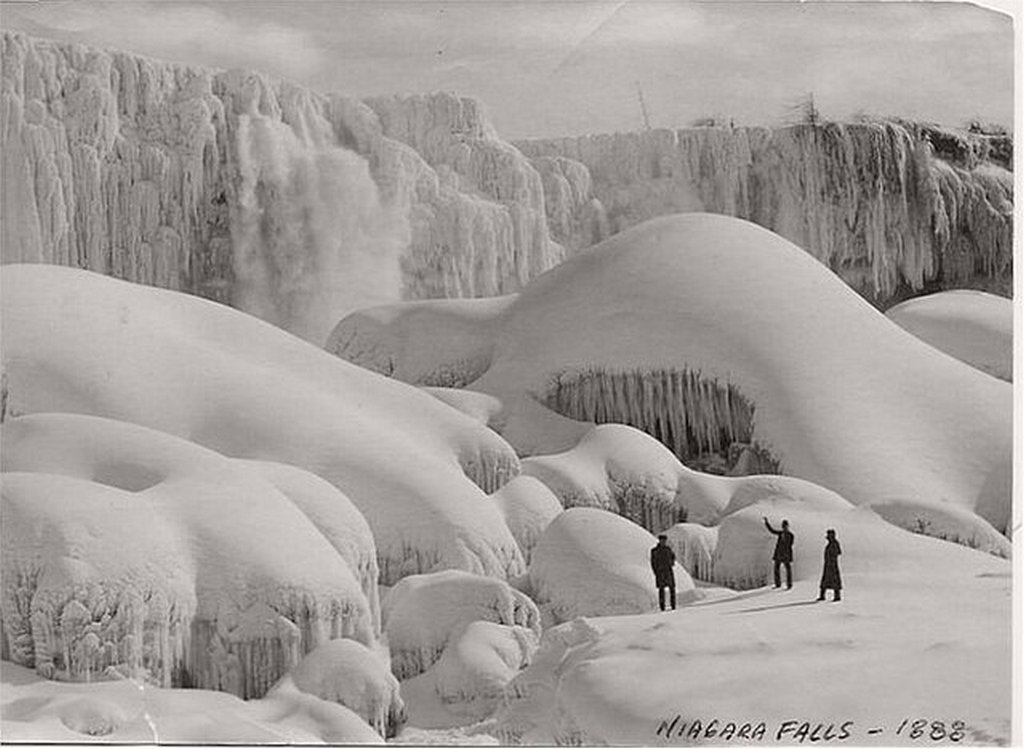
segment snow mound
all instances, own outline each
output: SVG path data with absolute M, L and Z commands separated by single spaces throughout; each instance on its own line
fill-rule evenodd
M 4 628 L 12 659 L 49 678 L 89 680 L 112 672 L 145 677 L 157 684 L 218 689 L 246 698 L 262 696 L 304 653 L 333 637 L 350 637 L 369 644 L 375 640 L 369 604 L 346 561 L 290 499 L 243 465 L 184 440 L 133 424 L 73 414 L 37 414 L 7 421 L 3 430 L 3 591 Z
M 335 639 L 321 645 L 303 658 L 284 680 L 290 680 L 298 690 L 326 701 L 341 704 L 353 711 L 367 722 L 382 736 L 389 738 L 397 735 L 405 721 L 405 710 L 397 680 L 390 672 L 386 657 L 375 653 L 360 643 L 347 639 Z
M 808 254 L 769 231 L 738 219 L 706 214 L 687 214 L 650 220 L 572 257 L 526 287 L 505 313 L 490 369 L 472 388 L 498 397 L 507 406 L 502 434 L 516 446 L 542 452 L 549 422 L 537 422 L 538 400 L 564 416 L 583 421 L 628 423 L 654 435 L 686 463 L 746 445 L 761 455 L 760 464 L 829 488 L 857 505 L 900 500 L 951 503 L 980 513 L 999 531 L 1006 532 L 1010 496 L 986 497 L 993 470 L 1005 470 L 1012 445 L 1012 387 L 942 354 L 887 320 Z M 564 449 L 563 434 L 550 439 L 551 450 Z
M 490 426 L 496 421 L 502 409 L 502 404 L 498 399 L 488 395 L 465 389 L 434 387 L 429 386 L 421 388 L 447 405 L 465 414 L 479 423 Z
M 885 313 L 888 318 L 904 329 L 938 349 L 974 367 L 1003 380 L 1013 381 L 1013 300 L 980 291 L 950 290 L 908 300 L 892 307 Z
M 2 322 L 10 414 L 59 411 L 89 413 L 146 425 L 185 438 L 232 457 L 274 461 L 299 466 L 324 478 L 353 500 L 374 532 L 382 583 L 392 584 L 403 575 L 455 567 L 499 578 L 524 572 L 519 549 L 496 509 L 483 499 L 519 471 L 518 459 L 511 448 L 491 430 L 413 387 L 367 372 L 241 312 L 185 294 L 134 285 L 84 271 L 52 266 L 4 266 Z
M 615 424 L 605 424 L 590 429 L 573 449 L 559 454 L 535 456 L 522 460 L 522 474 L 540 479 L 556 495 L 564 507 L 594 507 L 615 512 L 653 532 L 659 532 L 677 522 L 679 513 L 676 503 L 678 476 L 683 467 L 670 451 L 653 438 L 633 428 Z
M 657 608 L 657 593 L 649 560 L 650 551 L 658 540 L 638 525 L 612 513 L 592 508 L 574 508 L 565 511 L 552 521 L 534 549 L 529 569 L 529 578 L 534 600 L 559 623 L 581 616 L 603 616 L 646 613 Z M 687 601 L 687 593 L 695 588 L 687 572 L 677 563 L 674 572 L 681 603 Z
M 430 300 L 380 306 L 357 311 L 342 319 L 333 330 L 325 346 L 327 351 L 362 367 L 416 385 L 456 388 L 464 387 L 480 376 L 490 366 L 496 325 L 502 313 L 514 300 L 514 295 L 483 299 Z
M 474 621 L 488 621 L 509 626 L 521 626 L 540 633 L 540 615 L 536 605 L 526 596 L 502 581 L 454 570 L 405 577 L 387 593 L 383 602 L 386 640 L 391 652 L 391 671 L 402 681 L 425 671 L 438 660 L 451 639 L 463 626 Z
M 530 475 L 520 475 L 508 483 L 492 496 L 528 563 L 531 557 L 532 551 L 543 532 L 554 518 L 563 511 L 563 505 L 544 483 Z
M 249 745 L 275 743 L 384 744 L 384 740 L 368 724 L 349 709 L 300 692 L 293 686 L 279 685 L 261 699 L 244 701 L 233 695 L 200 689 L 164 689 L 129 680 L 107 681 L 88 684 L 49 681 L 5 660 L 0 662 L 2 710 L 0 724 L 5 741 L 22 743 L 53 742 L 75 745 L 94 742 L 113 742 L 137 745 L 157 743 L 200 744 L 229 743 Z
M 255 472 L 272 484 L 305 514 L 347 564 L 359 583 L 369 605 L 375 634 L 380 634 L 379 572 L 375 545 L 372 533 L 365 519 L 349 498 L 325 480 L 308 471 L 289 465 L 264 461 L 236 460 L 238 464 Z
M 474 621 L 465 626 L 461 633 L 455 635 L 429 673 L 434 677 L 436 691 L 448 711 L 460 717 L 480 720 L 490 715 L 503 700 L 506 686 L 522 668 L 528 665 L 538 645 L 539 637 L 536 631 L 520 626 L 507 626 L 488 621 Z

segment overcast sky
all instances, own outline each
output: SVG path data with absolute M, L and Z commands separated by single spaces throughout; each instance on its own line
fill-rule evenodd
M 328 91 L 359 95 L 447 90 L 482 98 L 501 136 L 511 138 L 639 129 L 643 124 L 636 87 L 641 86 L 653 126 L 683 126 L 704 115 L 721 115 L 740 124 L 775 124 L 785 120 L 788 108 L 811 91 L 823 115 L 840 120 L 859 112 L 910 117 L 954 125 L 976 118 L 1013 126 L 1013 27 L 1009 16 L 964 3 L 805 2 L 634 0 L 403 2 L 399 0 L 255 2 L 236 0 L 216 2 L 78 2 L 3 3 L 3 28 L 138 52 L 165 59 L 223 67 L 251 67 Z

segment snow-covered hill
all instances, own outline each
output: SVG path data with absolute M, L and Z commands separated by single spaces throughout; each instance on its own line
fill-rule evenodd
M 686 214 L 652 220 L 571 258 L 527 287 L 511 304 L 494 307 L 475 301 L 422 303 L 361 312 L 340 323 L 332 340 L 358 340 L 358 347 L 338 351 L 359 363 L 370 349 L 397 374 L 443 372 L 470 358 L 488 367 L 469 387 L 500 399 L 504 409 L 490 420 L 522 453 L 550 453 L 574 447 L 592 422 L 619 422 L 633 425 L 660 439 L 684 461 L 706 463 L 712 455 L 744 473 L 781 472 L 831 488 L 853 503 L 874 505 L 899 524 L 948 537 L 961 508 L 1005 533 L 1010 519 L 1011 387 L 940 353 L 885 318 L 822 265 L 779 236 L 745 221 L 708 214 Z M 446 342 L 454 318 L 460 326 L 475 326 L 473 355 Z M 414 343 L 404 343 L 411 331 L 419 332 Z

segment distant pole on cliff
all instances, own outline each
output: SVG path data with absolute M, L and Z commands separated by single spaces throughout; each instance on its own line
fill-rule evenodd
M 640 107 L 646 132 L 652 130 L 648 111 L 639 81 L 636 81 L 635 83 Z

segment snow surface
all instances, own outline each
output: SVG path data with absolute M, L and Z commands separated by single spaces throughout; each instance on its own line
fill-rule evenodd
M 954 357 L 1003 380 L 1013 381 L 1013 300 L 978 291 L 956 290 L 946 291 L 908 300 L 886 310 L 886 316 L 911 333 Z
M 496 734 L 506 743 L 649 745 L 667 743 L 658 726 L 681 716 L 667 744 L 694 744 L 686 732 L 697 719 L 721 733 L 727 723 L 766 722 L 767 741 L 773 741 L 784 721 L 795 720 L 782 743 L 799 743 L 793 735 L 801 723 L 836 725 L 850 719 L 851 745 L 909 745 L 916 740 L 894 734 L 903 719 L 943 720 L 949 732 L 954 719 L 966 723 L 962 743 L 990 745 L 1010 741 L 1011 689 L 1011 565 L 1005 559 L 896 529 L 866 508 L 825 510 L 764 501 L 731 515 L 721 527 L 718 547 L 732 547 L 721 561 L 735 571 L 756 557 L 767 570 L 773 537 L 760 526 L 762 514 L 789 518 L 796 531 L 796 582 L 792 592 L 758 588 L 738 596 L 711 599 L 661 614 L 578 619 L 546 631 L 534 660 L 510 685 L 511 702 L 497 714 Z M 842 548 L 843 601 L 816 603 L 825 528 L 836 528 Z M 720 738 L 703 739 L 710 744 L 729 743 Z M 883 734 L 868 734 L 873 727 L 883 727 Z
M 359 715 L 382 736 L 390 738 L 396 735 L 405 721 L 405 707 L 400 695 L 399 683 L 390 671 L 386 653 L 378 653 L 351 639 L 335 639 L 321 645 L 306 655 L 282 681 L 291 683 L 298 690 L 329 702 L 341 704 Z
M 9 412 L 66 411 L 89 413 L 142 424 L 180 436 L 233 457 L 293 464 L 321 476 L 351 499 L 373 530 L 382 584 L 392 584 L 404 575 L 454 567 L 500 577 L 525 571 L 517 545 L 498 512 L 484 497 L 518 472 L 519 462 L 511 448 L 490 429 L 414 388 L 353 366 L 248 315 L 189 295 L 130 284 L 88 272 L 55 266 L 12 265 L 3 267 L 3 336 Z
M 384 739 L 348 708 L 307 695 L 284 683 L 259 700 L 244 701 L 227 693 L 198 689 L 163 689 L 131 680 L 122 680 L 80 684 L 43 680 L 27 669 L 7 661 L 0 661 L 1 695 L 4 742 L 112 743 L 145 744 L 157 742 L 207 745 L 220 742 L 246 744 L 277 743 L 384 744 Z
M 534 548 L 529 568 L 530 592 L 537 604 L 559 624 L 577 617 L 646 613 L 658 607 L 657 593 L 648 554 L 658 539 L 634 523 L 605 510 L 577 507 L 565 511 L 552 521 Z M 677 562 L 674 571 L 679 604 L 695 597 L 693 582 L 685 570 Z
M 466 625 L 475 621 L 488 621 L 509 626 L 522 626 L 540 634 L 540 614 L 536 605 L 524 594 L 502 581 L 456 570 L 449 570 L 430 574 L 408 576 L 388 591 L 383 602 L 386 641 L 390 650 L 392 671 L 401 681 L 426 671 L 439 659 L 451 640 Z
M 290 498 L 241 464 L 173 436 L 124 422 L 72 414 L 36 414 L 6 421 L 3 428 L 3 603 L 4 629 L 12 660 L 50 678 L 88 681 L 115 672 L 164 685 L 219 689 L 246 698 L 260 696 L 307 652 L 332 637 L 350 637 L 369 645 L 376 641 L 370 607 L 346 560 Z

